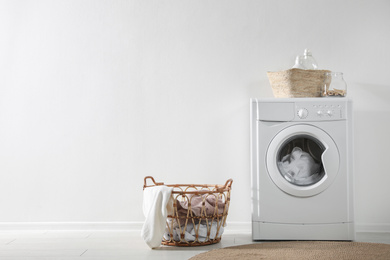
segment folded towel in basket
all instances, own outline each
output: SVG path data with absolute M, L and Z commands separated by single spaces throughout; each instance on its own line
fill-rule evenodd
M 207 195 L 209 194 L 200 196 L 196 195 L 190 196 L 189 199 L 191 203 L 191 210 L 195 216 L 203 216 L 208 215 L 206 216 L 217 214 L 222 214 L 225 208 L 225 204 L 222 199 L 218 198 L 214 195 Z M 179 216 L 186 216 L 189 206 L 188 200 L 183 201 L 178 201 L 177 208 Z M 204 204 L 204 209 L 203 207 Z
M 162 238 L 165 230 L 166 224 L 167 215 L 173 213 L 173 201 L 171 196 L 173 188 L 165 186 L 156 186 L 152 187 L 144 188 L 143 206 L 143 212 L 146 219 L 141 232 L 141 236 L 151 249 L 157 247 L 161 244 Z
M 219 226 L 219 231 L 218 229 L 218 225 L 217 221 L 212 221 L 208 226 L 205 222 L 205 224 L 198 224 L 188 223 L 186 227 L 186 230 L 181 230 L 185 227 L 181 227 L 175 226 L 172 230 L 173 241 L 179 242 L 180 240 L 180 234 L 184 232 L 184 240 L 188 242 L 192 242 L 196 240 L 196 233 L 198 233 L 198 238 L 199 242 L 203 242 L 207 240 L 208 227 L 210 230 L 209 239 L 212 240 L 218 237 L 216 236 L 221 237 L 224 231 L 224 230 L 223 226 Z M 169 231 L 167 230 L 164 235 L 164 239 L 168 241 L 170 241 L 171 237 Z

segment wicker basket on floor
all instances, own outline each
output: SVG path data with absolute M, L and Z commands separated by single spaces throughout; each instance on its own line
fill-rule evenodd
M 267 72 L 268 77 L 273 91 L 274 96 L 278 98 L 288 98 L 311 97 L 319 97 L 323 96 L 325 79 L 325 73 L 331 71 L 327 70 L 306 70 L 294 68 L 287 70 L 283 71 L 271 72 Z
M 168 214 L 166 225 L 166 232 L 162 241 L 162 245 L 177 246 L 197 246 L 208 245 L 220 242 L 222 236 L 223 226 L 225 226 L 227 216 L 230 202 L 230 193 L 233 180 L 229 178 L 224 185 L 206 184 L 165 184 L 161 182 L 156 182 L 153 177 L 148 176 L 144 178 L 144 188 L 153 187 L 159 185 L 165 185 L 169 187 L 173 187 L 172 195 L 173 207 L 173 211 Z M 193 240 L 187 241 L 188 230 L 189 226 L 193 228 L 191 229 Z M 205 236 L 201 236 L 200 226 L 207 228 L 207 234 Z M 150 185 L 146 185 L 149 178 L 154 183 Z M 214 201 L 215 205 L 210 210 L 210 202 Z M 197 206 L 193 205 L 196 201 Z M 195 211 L 200 214 L 194 214 Z M 204 228 L 203 233 L 206 231 Z

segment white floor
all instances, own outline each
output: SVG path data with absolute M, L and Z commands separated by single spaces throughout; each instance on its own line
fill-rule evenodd
M 250 232 L 240 231 L 227 231 L 222 237 L 222 241 L 218 244 L 200 247 L 185 248 L 175 247 L 161 247 L 158 249 L 150 250 L 140 237 L 140 231 L 0 231 L 0 260 L 43 259 L 59 259 L 72 260 L 77 259 L 81 260 L 85 259 L 90 260 L 94 259 L 99 260 L 116 260 L 156 259 L 163 260 L 186 259 L 203 252 L 213 249 L 237 245 L 252 243 Z M 390 233 L 358 233 L 356 236 L 356 241 L 363 242 L 390 243 Z

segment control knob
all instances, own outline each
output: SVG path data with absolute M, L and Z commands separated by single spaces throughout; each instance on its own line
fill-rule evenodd
M 302 119 L 306 118 L 308 115 L 308 110 L 304 108 L 302 108 L 298 110 L 298 117 Z

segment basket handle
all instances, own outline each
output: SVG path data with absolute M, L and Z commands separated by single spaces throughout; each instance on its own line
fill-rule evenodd
M 146 176 L 144 179 L 144 185 L 143 187 L 144 189 L 148 187 L 160 185 L 164 185 L 164 183 L 162 182 L 156 182 L 152 176 Z M 154 184 L 155 185 L 150 185 L 148 186 L 146 182 L 147 182 L 147 179 L 151 179 Z
M 227 188 L 231 189 L 232 184 L 233 180 L 232 179 L 228 179 L 225 184 L 225 185 L 218 188 L 217 190 L 220 191 L 225 190 Z

